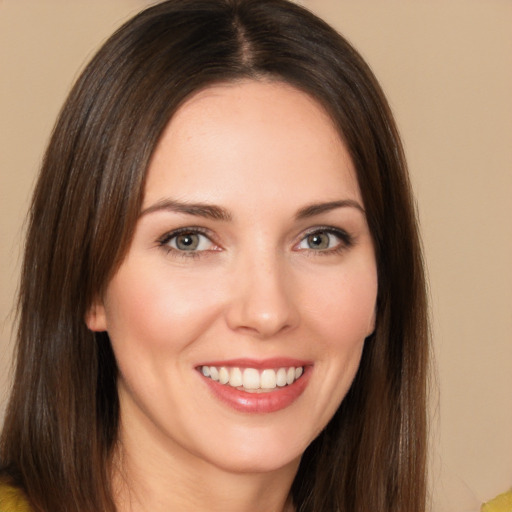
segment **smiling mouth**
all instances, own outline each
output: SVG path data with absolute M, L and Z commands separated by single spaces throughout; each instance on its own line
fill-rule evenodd
M 221 384 L 246 392 L 255 393 L 267 392 L 279 388 L 283 388 L 292 384 L 301 377 L 304 371 L 304 367 L 300 366 L 283 367 L 272 369 L 241 368 L 237 367 L 215 366 L 201 366 L 199 369 L 203 376 Z

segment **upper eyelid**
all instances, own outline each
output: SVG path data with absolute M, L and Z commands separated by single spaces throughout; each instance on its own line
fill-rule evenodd
M 335 232 L 346 232 L 346 230 L 342 228 L 329 225 L 316 225 L 311 227 L 304 230 L 303 229 L 303 234 L 309 234 L 314 233 L 318 231 Z
M 169 240 L 181 234 L 187 233 L 200 234 L 205 236 L 214 242 L 211 230 L 198 226 L 185 226 L 187 227 L 178 228 L 170 230 L 165 233 L 157 239 L 158 242 L 162 242 L 165 240 Z
M 296 237 L 300 240 L 306 237 L 317 232 L 325 232 L 346 238 L 352 239 L 355 237 L 348 230 L 341 228 L 332 226 L 324 225 L 316 226 L 307 229 L 301 232 L 301 234 Z

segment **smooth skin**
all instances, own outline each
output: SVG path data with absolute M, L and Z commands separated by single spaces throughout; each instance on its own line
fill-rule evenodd
M 90 330 L 108 331 L 119 368 L 121 424 L 114 474 L 119 511 L 276 512 L 292 509 L 288 496 L 302 453 L 332 417 L 350 387 L 358 367 L 365 339 L 374 330 L 377 284 L 374 250 L 352 161 L 329 116 L 313 98 L 286 84 L 268 81 L 244 81 L 213 86 L 194 94 L 174 115 L 161 138 L 149 166 L 143 206 L 128 253 L 101 298 L 92 305 L 86 319 Z M 303 393 L 289 405 L 272 413 L 243 412 L 216 397 L 198 368 L 205 362 L 239 359 L 262 361 L 272 358 L 290 358 L 307 362 L 309 379 Z

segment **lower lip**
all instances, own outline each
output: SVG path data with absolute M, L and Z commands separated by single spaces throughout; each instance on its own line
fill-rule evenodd
M 276 388 L 268 391 L 252 392 L 247 392 L 218 382 L 204 376 L 200 375 L 216 397 L 229 406 L 238 411 L 249 413 L 267 413 L 276 412 L 290 406 L 298 399 L 305 389 L 308 383 L 311 372 L 311 366 L 306 366 L 301 377 L 291 384 L 281 388 Z

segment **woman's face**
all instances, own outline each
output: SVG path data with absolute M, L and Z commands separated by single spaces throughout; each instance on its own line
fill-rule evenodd
M 118 386 L 121 408 L 121 438 L 131 439 L 145 457 L 204 462 L 228 471 L 263 472 L 296 465 L 302 453 L 332 417 L 347 392 L 358 368 L 364 341 L 374 328 L 377 282 L 374 250 L 352 161 L 327 114 L 311 97 L 283 83 L 248 81 L 211 87 L 194 95 L 179 110 L 168 125 L 150 163 L 142 209 L 128 253 L 100 301 L 91 308 L 86 321 L 91 329 L 108 331 L 119 368 Z

